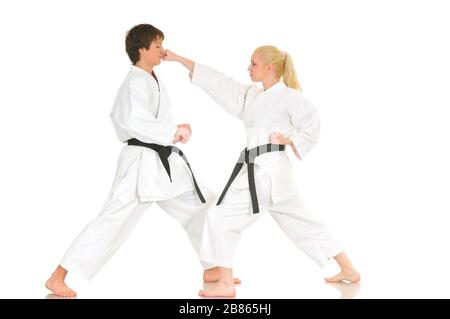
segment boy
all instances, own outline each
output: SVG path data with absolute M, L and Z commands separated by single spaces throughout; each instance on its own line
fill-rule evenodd
M 189 124 L 173 125 L 171 106 L 166 90 L 159 76 L 154 73 L 154 67 L 160 64 L 165 52 L 162 45 L 164 34 L 152 25 L 140 24 L 129 30 L 126 36 L 126 51 L 132 63 L 131 69 L 119 90 L 110 116 L 118 137 L 125 145 L 120 155 L 115 179 L 110 193 L 98 217 L 88 224 L 75 240 L 50 278 L 46 283 L 46 287 L 56 295 L 66 297 L 74 297 L 77 293 L 65 284 L 65 278 L 68 271 L 77 273 L 88 280 L 94 276 L 116 251 L 129 235 L 146 209 L 154 202 L 178 221 L 184 228 L 194 248 L 199 251 L 207 209 L 215 202 L 215 195 L 205 187 L 199 187 L 184 154 L 172 144 L 179 142 L 185 143 L 190 139 L 191 131 Z M 211 268 L 205 262 L 203 268 Z

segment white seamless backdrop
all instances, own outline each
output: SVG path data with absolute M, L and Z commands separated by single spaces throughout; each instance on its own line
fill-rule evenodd
M 121 145 L 116 137 L 108 116 L 117 90 L 129 69 L 124 43 L 125 32 L 136 23 L 152 23 L 166 34 L 164 46 L 180 54 L 214 67 L 243 82 L 250 82 L 246 69 L 253 49 L 263 44 L 272 44 L 292 54 L 305 96 L 319 108 L 323 129 L 319 143 L 303 162 L 293 160 L 302 197 L 311 209 L 332 228 L 363 276 L 356 298 L 449 298 L 449 187 L 450 85 L 449 4 L 445 1 L 351 1 L 194 1 L 16 1 L 0 2 L 0 133 L 2 138 L 0 188 L 0 298 L 46 298 L 44 283 L 76 235 L 98 212 L 110 189 Z M 194 252 L 180 226 L 155 205 L 148 212 L 120 250 L 91 282 L 85 284 L 72 275 L 68 281 L 79 291 L 79 298 L 195 298 L 201 285 L 201 271 Z M 323 277 L 337 271 L 333 262 L 322 270 L 293 246 L 269 216 L 264 216 L 244 233 L 237 252 L 235 272 L 244 282 L 236 291 L 241 298 L 346 298 L 345 292 L 323 283 Z M 185 68 L 165 61 L 156 70 L 163 78 L 170 94 L 177 122 L 189 122 L 194 133 L 189 143 L 183 146 L 196 174 L 219 194 L 246 139 L 243 125 L 226 113 L 199 89 L 191 85 Z

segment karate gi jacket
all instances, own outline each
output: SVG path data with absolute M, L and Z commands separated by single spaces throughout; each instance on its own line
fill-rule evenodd
M 277 131 L 292 140 L 295 148 L 302 160 L 318 142 L 320 128 L 320 122 L 316 107 L 305 98 L 300 91 L 288 87 L 282 82 L 277 83 L 265 91 L 256 85 L 250 85 L 242 84 L 207 66 L 195 62 L 190 81 L 201 88 L 230 114 L 243 121 L 247 135 L 246 147 L 250 149 L 257 146 L 270 143 L 270 133 Z M 298 192 L 293 174 L 292 168 L 289 158 L 285 152 L 273 152 L 258 156 L 255 161 L 255 175 L 256 179 L 269 174 L 271 182 L 271 198 L 274 204 L 294 196 Z M 245 165 L 229 189 L 237 191 L 249 188 L 248 183 L 246 165 Z
M 131 138 L 135 138 L 143 142 L 165 145 L 172 145 L 177 127 L 173 122 L 170 100 L 161 78 L 157 76 L 157 81 L 151 74 L 140 68 L 132 65 L 129 72 L 117 94 L 110 116 L 119 140 L 124 143 Z M 169 159 L 171 171 L 172 183 L 157 153 L 153 150 L 137 146 L 131 146 L 125 145 L 119 158 L 116 175 L 111 195 L 121 191 L 120 187 L 132 187 L 137 186 L 137 192 L 141 202 L 167 200 L 187 191 L 195 191 L 189 169 L 179 155 L 172 153 Z M 120 185 L 123 179 L 133 168 L 138 170 L 136 185 Z

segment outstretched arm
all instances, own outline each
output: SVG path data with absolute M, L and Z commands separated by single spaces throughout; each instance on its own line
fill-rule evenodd
M 237 118 L 242 119 L 246 99 L 249 89 L 253 86 L 242 84 L 214 69 L 178 55 L 169 50 L 165 50 L 164 61 L 174 61 L 178 62 L 187 68 L 190 72 L 192 84 L 196 85 L 203 89 L 206 93 L 229 113 Z
M 165 50 L 165 55 L 164 53 L 163 60 L 166 61 L 174 61 L 179 63 L 186 67 L 190 72 L 192 72 L 194 67 L 195 62 L 191 60 L 178 55 L 173 52 L 169 50 Z

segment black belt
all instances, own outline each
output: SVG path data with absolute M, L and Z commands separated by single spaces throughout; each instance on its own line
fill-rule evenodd
M 259 213 L 259 208 L 257 196 L 255 183 L 254 168 L 254 162 L 256 157 L 263 154 L 276 151 L 285 151 L 285 145 L 273 144 L 266 144 L 253 148 L 248 151 L 246 147 L 240 154 L 239 159 L 235 166 L 233 171 L 216 205 L 220 205 L 223 199 L 229 188 L 241 169 L 244 163 L 246 163 L 248 167 L 248 179 L 253 211 L 254 214 Z
M 190 165 L 186 157 L 180 149 L 174 146 L 165 146 L 157 144 L 151 143 L 146 143 L 134 138 L 127 141 L 128 145 L 139 146 L 149 148 L 157 152 L 164 167 L 168 175 L 171 182 L 172 182 L 170 167 L 168 159 L 171 153 L 177 153 L 184 161 L 187 165 L 191 173 L 193 180 L 194 185 L 199 198 L 202 203 L 206 203 L 206 201 L 202 194 L 200 189 L 197 183 L 193 173 Z

